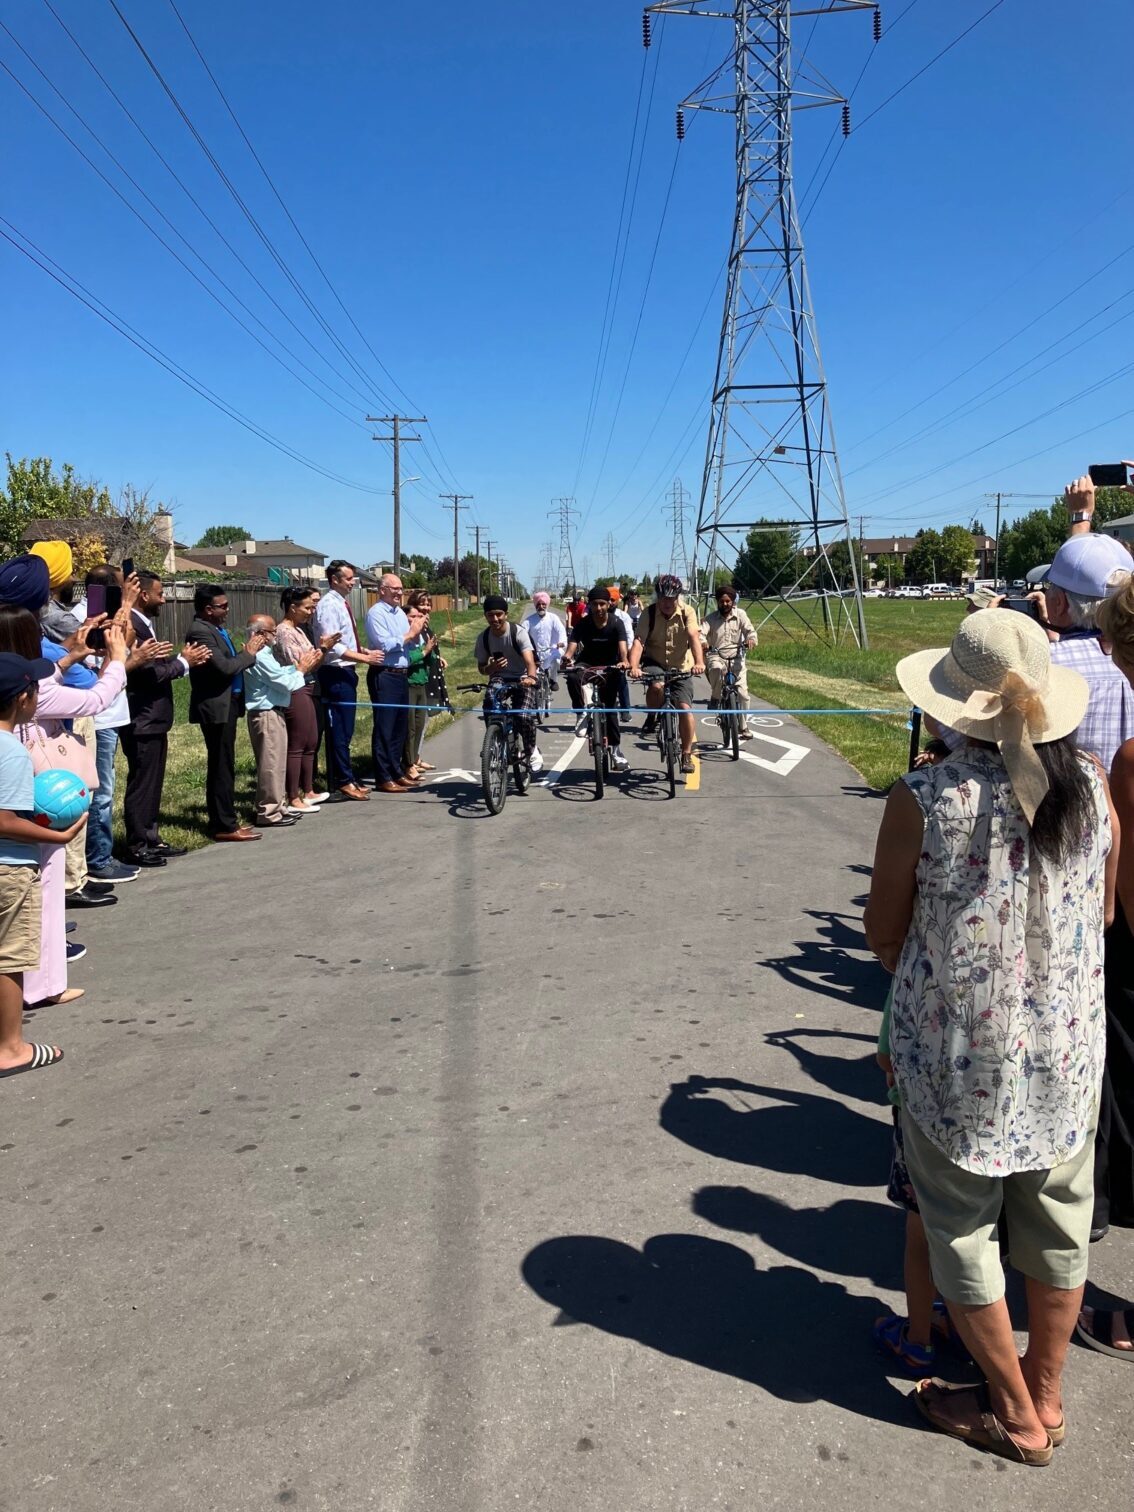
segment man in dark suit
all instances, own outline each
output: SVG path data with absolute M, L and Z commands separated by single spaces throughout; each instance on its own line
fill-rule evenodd
M 210 652 L 209 660 L 191 669 L 190 722 L 200 724 L 207 751 L 206 799 L 211 837 L 218 841 L 253 841 L 262 838 L 257 828 L 238 825 L 235 809 L 235 745 L 237 726 L 244 711 L 243 674 L 254 663 L 257 653 L 268 641 L 258 633 L 249 636 L 243 650 L 238 653 L 225 627 L 229 606 L 227 592 L 221 585 L 207 584 L 197 587 L 194 597 L 195 616 L 186 635 L 187 645 L 204 645 Z
M 164 602 L 163 582 L 155 573 L 140 571 L 141 590 L 131 617 L 136 639 L 126 664 L 130 725 L 121 728 L 118 737 L 129 768 L 124 797 L 124 815 L 128 852 L 133 863 L 148 867 L 164 866 L 170 856 L 184 855 L 184 850 L 161 840 L 158 824 L 168 748 L 168 733 L 174 723 L 173 681 L 210 659 L 206 645 L 186 646 L 179 656 L 172 655 L 173 645 L 156 637 L 154 622 Z

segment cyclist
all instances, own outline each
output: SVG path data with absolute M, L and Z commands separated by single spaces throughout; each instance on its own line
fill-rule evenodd
M 532 595 L 534 612 L 525 619 L 524 624 L 536 655 L 537 663 L 547 668 L 551 690 L 557 690 L 559 685 L 557 676 L 560 659 L 567 646 L 567 630 L 558 615 L 550 611 L 550 597 L 547 592 L 539 591 Z
M 618 620 L 624 630 L 627 647 L 633 646 L 635 628 L 635 623 L 620 602 L 620 589 L 612 585 L 610 589 L 613 616 Z M 631 703 L 628 676 L 626 670 L 620 670 L 618 700 L 622 725 L 629 725 Z
M 494 594 L 485 596 L 483 607 L 486 623 L 475 644 L 474 655 L 480 672 L 496 684 L 502 684 L 506 702 L 516 711 L 531 710 L 537 679 L 537 666 L 531 640 L 525 628 L 509 621 L 507 600 Z M 543 760 L 536 743 L 534 714 L 525 713 L 518 720 L 519 731 L 533 774 L 543 770 Z
M 604 676 L 593 683 L 595 693 L 608 712 L 616 707 L 620 671 L 627 665 L 628 645 L 624 629 L 612 611 L 610 594 L 608 589 L 597 587 L 590 590 L 587 613 L 573 629 L 563 664 L 573 708 L 584 710 L 580 677 L 574 666 L 607 668 Z M 611 749 L 613 767 L 619 771 L 628 770 L 629 762 L 621 750 L 618 714 L 609 712 L 605 716 L 608 744 Z M 576 734 L 582 734 L 588 717 L 582 713 L 576 725 Z
M 706 674 L 711 688 L 710 709 L 718 707 L 722 686 L 728 666 L 740 645 L 749 650 L 755 649 L 758 642 L 757 633 L 748 616 L 737 604 L 737 588 L 729 585 L 716 588 L 717 610 L 709 614 L 701 628 L 706 654 Z M 750 701 L 747 685 L 746 665 L 742 660 L 735 674 L 737 699 L 745 713 L 740 722 L 739 738 L 746 741 L 753 738 L 747 720 Z
M 645 610 L 639 619 L 630 659 L 630 676 L 643 678 L 647 682 L 646 703 L 654 711 L 662 705 L 665 681 L 657 675 L 664 671 L 677 671 L 698 676 L 704 673 L 704 658 L 697 616 L 692 608 L 679 602 L 683 586 L 680 578 L 664 573 L 655 580 L 656 601 Z M 670 683 L 671 700 L 684 711 L 679 717 L 682 773 L 691 773 L 694 769 L 692 750 L 695 734 L 695 722 L 692 713 L 692 684 L 688 675 Z M 649 735 L 656 726 L 657 714 L 649 714 L 643 732 Z

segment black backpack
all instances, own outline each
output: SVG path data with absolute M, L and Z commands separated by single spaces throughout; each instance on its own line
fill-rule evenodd
M 489 650 L 487 642 L 489 632 L 486 627 L 480 634 L 474 647 L 474 656 L 477 662 L 488 659 Z M 518 642 L 516 624 L 509 620 L 508 624 L 513 652 L 522 654 Z M 483 658 L 479 653 L 482 641 L 484 652 Z

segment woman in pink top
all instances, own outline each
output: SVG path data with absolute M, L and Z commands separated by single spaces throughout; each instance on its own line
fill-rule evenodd
M 19 727 L 20 737 L 30 749 L 60 733 L 68 719 L 99 714 L 109 707 L 125 686 L 126 641 L 123 631 L 113 624 L 105 628 L 106 650 L 99 679 L 94 688 L 82 691 L 64 686 L 60 680 L 72 661 L 84 655 L 82 648 L 59 663 L 54 676 L 39 683 L 39 699 L 34 723 Z M 67 988 L 65 912 L 65 846 L 40 846 L 40 884 L 42 892 L 42 926 L 39 970 L 24 974 L 24 998 L 29 1007 L 73 1001 L 82 996 L 82 990 Z M 0 608 L 0 650 L 31 658 L 40 656 L 39 623 L 29 610 L 3 604 Z

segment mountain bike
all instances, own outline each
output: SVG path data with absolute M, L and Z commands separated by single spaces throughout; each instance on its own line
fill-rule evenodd
M 663 701 L 661 707 L 648 711 L 656 715 L 655 735 L 662 762 L 666 769 L 670 798 L 676 795 L 677 777 L 681 760 L 681 747 L 679 727 L 679 715 L 686 711 L 680 708 L 673 702 L 671 688 L 673 683 L 690 675 L 680 670 L 667 670 L 659 677 L 657 668 L 650 667 L 640 674 L 647 683 L 664 681 Z
M 587 720 L 586 730 L 589 752 L 594 763 L 596 799 L 603 798 L 606 780 L 611 775 L 613 751 L 609 743 L 604 699 L 601 685 L 608 671 L 606 667 L 578 668 L 580 691 Z
M 743 670 L 746 651 L 744 643 L 740 642 L 726 663 L 724 676 L 720 685 L 718 722 L 722 733 L 722 747 L 731 750 L 731 760 L 739 760 L 739 747 L 740 733 L 746 717 L 739 700 L 738 689 Z
M 527 793 L 531 779 L 531 770 L 520 727 L 520 713 L 501 697 L 509 685 L 496 680 L 484 684 L 463 685 L 459 691 L 484 693 L 484 702 L 481 714 L 485 727 L 481 753 L 481 781 L 486 804 L 490 813 L 496 815 L 502 811 L 508 795 L 508 772 L 510 766 L 516 791 L 520 795 Z
M 548 723 L 549 719 L 551 683 L 551 677 L 548 663 L 541 655 L 538 669 L 537 684 L 534 702 L 535 715 L 538 725 L 542 726 Z

